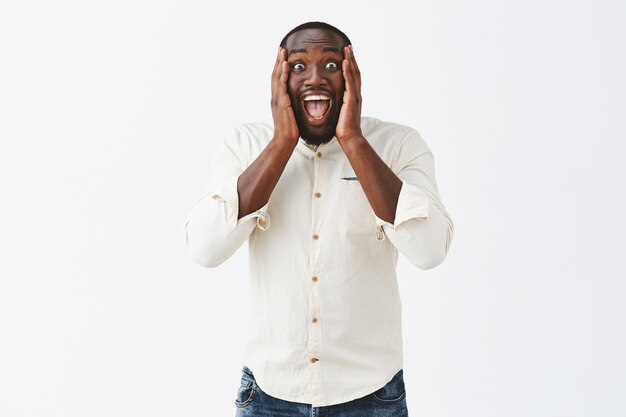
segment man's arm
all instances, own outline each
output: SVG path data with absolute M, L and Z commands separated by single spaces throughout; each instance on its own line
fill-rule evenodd
M 220 264 L 230 257 L 245 241 L 256 226 L 265 230 L 269 225 L 269 218 L 262 207 L 246 216 L 239 218 L 238 213 L 238 203 L 237 184 L 238 178 L 243 172 L 250 155 L 242 154 L 242 150 L 249 149 L 245 145 L 248 140 L 248 134 L 246 129 L 237 128 L 225 139 L 216 152 L 209 173 L 209 182 L 205 188 L 203 195 L 194 205 L 185 222 L 184 226 L 187 246 L 194 261 L 203 267 L 214 267 Z
M 362 134 L 360 127 L 361 106 L 362 102 L 360 93 L 361 83 L 360 73 L 351 45 L 344 48 L 344 59 L 342 67 L 346 87 L 340 116 L 336 132 L 336 136 L 353 169 L 374 212 L 379 226 L 384 227 L 384 231 L 396 248 L 414 264 L 423 269 L 429 269 L 441 263 L 447 254 L 453 235 L 453 224 L 440 199 L 435 181 L 434 162 L 430 151 L 424 152 L 424 146 L 417 132 L 405 138 L 401 154 L 408 155 L 411 159 L 402 163 L 402 169 L 397 176 L 378 155 Z
M 336 136 L 354 171 L 376 216 L 393 224 L 402 182 L 377 154 L 362 134 L 360 126 L 362 98 L 360 93 L 361 89 L 361 78 L 359 69 L 354 57 L 352 45 L 344 47 L 344 59 L 342 63 L 342 69 L 345 82 L 345 91 L 343 97 L 343 102 L 336 130 Z
M 385 221 L 394 224 L 398 200 L 402 186 L 402 182 L 378 155 L 364 137 L 362 136 L 350 139 L 341 145 L 376 216 Z
M 256 159 L 242 174 L 239 178 L 237 185 L 239 197 L 239 218 L 244 216 L 258 209 L 266 204 L 298 142 L 299 132 L 287 90 L 288 66 L 286 59 L 286 49 L 280 47 L 272 75 L 272 93 L 271 104 L 274 123 L 274 134 L 272 140 Z
M 441 200 L 436 182 L 434 156 L 425 144 L 418 132 L 412 129 L 409 134 L 404 137 L 395 162 L 400 168 L 397 175 L 402 182 L 402 187 L 397 204 L 396 214 L 394 222 L 387 222 L 377 217 L 376 222 L 383 232 L 382 238 L 387 237 L 396 248 L 414 264 L 422 269 L 430 269 L 440 264 L 446 258 L 454 233 L 454 228 L 452 220 Z
M 212 183 L 205 194 L 194 206 L 185 223 L 186 242 L 194 260 L 199 264 L 206 267 L 215 267 L 230 257 L 243 243 L 254 229 L 255 225 L 264 230 L 269 226 L 269 218 L 265 212 L 268 201 L 298 141 L 299 133 L 286 87 L 288 72 L 285 49 L 280 47 L 272 74 L 272 98 L 271 103 L 274 122 L 274 134 L 267 146 L 247 168 L 243 166 L 242 155 L 238 155 L 240 138 L 238 134 L 231 140 L 225 142 L 211 170 Z M 248 220 L 257 218 L 256 223 Z

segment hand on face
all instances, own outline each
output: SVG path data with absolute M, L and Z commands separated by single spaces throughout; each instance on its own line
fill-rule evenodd
M 299 132 L 287 88 L 287 82 L 289 74 L 288 64 L 286 60 L 287 50 L 283 48 L 279 49 L 272 75 L 271 82 L 271 105 L 274 124 L 274 138 L 280 140 L 284 140 L 296 143 L 299 137 Z
M 342 70 L 345 83 L 345 90 L 343 96 L 343 101 L 335 134 L 339 142 L 350 139 L 349 138 L 362 136 L 360 124 L 362 100 L 361 93 L 361 75 L 353 53 L 352 44 L 343 48 L 344 54 L 344 59 L 342 63 Z
M 338 35 L 325 29 L 306 29 L 294 33 L 286 41 L 287 50 L 280 49 L 272 77 L 272 107 L 275 129 L 275 137 L 297 140 L 300 134 L 307 143 L 316 144 L 327 143 L 335 135 L 340 142 L 353 137 L 362 136 L 360 126 L 361 104 L 361 81 L 359 69 L 350 46 L 342 47 L 344 40 Z M 287 51 L 289 51 L 289 61 L 287 61 Z

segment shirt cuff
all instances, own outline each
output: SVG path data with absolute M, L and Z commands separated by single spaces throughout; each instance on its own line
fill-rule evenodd
M 268 229 L 270 225 L 270 218 L 267 213 L 267 209 L 269 202 L 259 209 L 239 219 L 238 220 L 239 207 L 237 187 L 238 175 L 230 178 L 222 183 L 209 193 L 211 198 L 216 201 L 225 205 L 223 213 L 226 226 L 224 230 L 224 237 L 228 237 L 238 226 L 248 221 L 249 219 L 256 218 L 256 226 L 260 229 L 264 231 Z
M 421 189 L 416 186 L 403 182 L 399 196 L 396 210 L 394 223 L 387 222 L 375 215 L 377 230 L 376 237 L 379 242 L 385 239 L 384 226 L 392 229 L 408 242 L 413 239 L 413 235 L 401 224 L 408 220 L 415 219 L 421 221 L 425 221 L 428 219 L 430 207 L 430 199 Z

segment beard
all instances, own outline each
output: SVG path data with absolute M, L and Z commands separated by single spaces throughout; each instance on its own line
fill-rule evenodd
M 329 108 L 328 120 L 326 124 L 318 127 L 311 126 L 306 123 L 305 109 L 303 108 L 300 100 L 294 100 L 292 99 L 294 114 L 299 131 L 302 138 L 307 144 L 316 146 L 327 143 L 335 136 L 336 127 L 338 123 L 341 107 L 340 100 L 334 99 L 330 109 Z

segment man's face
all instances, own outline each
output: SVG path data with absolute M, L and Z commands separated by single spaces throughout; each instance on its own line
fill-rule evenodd
M 286 44 L 289 75 L 287 86 L 288 91 L 301 137 L 309 144 L 320 144 L 328 142 L 334 136 L 343 100 L 343 95 L 345 88 L 345 83 L 342 72 L 343 49 L 344 43 L 340 36 L 331 31 L 323 29 L 305 29 L 294 33 L 288 38 Z

